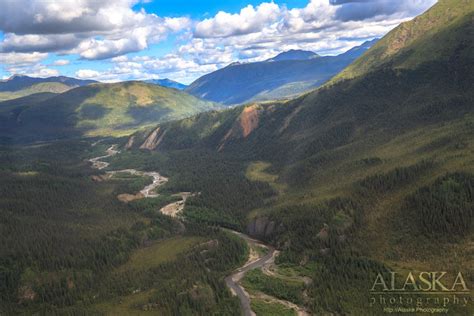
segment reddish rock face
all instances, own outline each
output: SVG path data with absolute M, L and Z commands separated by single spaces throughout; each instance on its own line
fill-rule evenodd
M 259 125 L 259 121 L 260 115 L 262 111 L 256 103 L 255 105 L 247 106 L 242 112 L 237 120 L 232 127 L 227 133 L 222 140 L 218 149 L 220 151 L 223 149 L 227 141 L 233 139 L 247 138 Z
M 256 128 L 258 127 L 259 119 L 259 112 L 256 105 L 248 107 L 245 108 L 240 116 L 240 126 L 242 130 L 242 136 L 245 138 Z

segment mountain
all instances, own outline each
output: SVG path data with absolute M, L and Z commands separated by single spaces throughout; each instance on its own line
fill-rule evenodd
M 469 51 L 473 45 L 466 35 L 473 35 L 472 18 L 469 14 L 474 10 L 474 2 L 467 0 L 442 0 L 422 15 L 402 24 L 388 33 L 385 37 L 370 48 L 364 57 L 357 60 L 334 78 L 333 82 L 345 79 L 349 79 L 360 76 L 383 67 L 389 67 L 393 69 L 412 69 L 426 62 L 456 58 L 467 57 L 458 55 L 457 51 Z
M 43 78 L 39 78 L 20 75 L 15 75 L 7 79 L 0 81 L 0 100 L 7 100 L 25 96 L 36 93 L 48 92 L 57 93 L 61 93 L 73 88 L 97 82 L 92 80 L 82 80 L 63 76 Z
M 139 82 L 122 82 L 110 84 L 97 83 L 72 89 L 59 95 L 53 94 L 37 94 L 0 103 L 0 110 L 1 132 L 2 136 L 25 140 L 42 140 L 54 138 L 62 138 L 82 135 L 91 136 L 124 135 L 129 134 L 144 126 L 168 120 L 174 120 L 182 118 L 204 111 L 217 108 L 213 103 L 200 100 L 186 93 L 177 90 Z
M 474 69 L 473 2 L 464 0 L 441 0 L 423 15 L 397 27 L 329 84 L 289 101 L 255 103 L 222 111 L 205 113 L 176 122 L 168 122 L 135 134 L 128 142 L 129 153 L 120 161 L 120 167 L 132 167 L 134 159 L 165 172 L 174 181 L 166 189 L 200 193 L 186 207 L 183 214 L 187 221 L 240 229 L 280 249 L 276 270 L 283 269 L 286 275 L 308 277 L 314 281 L 299 286 L 297 281 L 256 272 L 244 280 L 249 289 L 275 295 L 285 293 L 284 298 L 304 305 L 313 314 L 382 315 L 385 306 L 376 302 L 370 308 L 366 303 L 371 297 L 369 289 L 378 274 L 400 273 L 405 275 L 410 271 L 447 271 L 448 275 L 469 274 L 473 263 L 471 247 L 474 230 L 473 196 L 474 164 L 472 153 L 474 146 Z M 450 315 L 472 315 L 474 307 L 450 305 Z M 161 161 L 143 152 L 144 147 L 153 152 Z
M 274 61 L 293 60 L 306 60 L 315 58 L 320 57 L 319 55 L 315 53 L 310 51 L 298 50 L 291 50 L 281 53 L 274 57 L 268 60 L 269 61 Z
M 166 79 L 155 79 L 145 80 L 144 82 L 148 83 L 153 84 L 159 85 L 164 87 L 173 88 L 180 90 L 185 90 L 183 89 L 187 88 L 187 85 L 165 78 Z
M 30 87 L 35 84 L 41 83 L 52 82 L 61 83 L 71 87 L 75 87 L 82 86 L 98 82 L 93 80 L 83 80 L 69 77 L 61 76 L 42 78 L 31 77 L 23 75 L 15 75 L 7 79 L 0 81 L 0 91 L 17 91 L 25 88 Z
M 288 51 L 266 61 L 250 63 L 234 63 L 224 68 L 203 76 L 192 83 L 186 90 L 191 94 L 204 99 L 229 105 L 255 101 L 271 100 L 291 97 L 315 88 L 324 83 L 351 63 L 357 57 L 364 53 L 367 47 L 375 42 L 371 41 L 363 44 L 359 47 L 337 56 L 326 56 L 322 57 L 312 52 L 297 50 Z

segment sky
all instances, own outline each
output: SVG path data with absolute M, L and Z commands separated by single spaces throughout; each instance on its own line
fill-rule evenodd
M 265 60 L 290 49 L 310 50 L 322 55 L 333 55 L 341 53 L 368 40 L 381 37 L 398 25 L 424 12 L 434 4 L 435 0 L 225 0 L 0 0 L 0 79 L 5 79 L 15 74 L 43 77 L 62 75 L 84 79 L 92 79 L 106 82 L 168 78 L 187 84 L 205 74 L 219 69 L 235 61 L 252 62 Z

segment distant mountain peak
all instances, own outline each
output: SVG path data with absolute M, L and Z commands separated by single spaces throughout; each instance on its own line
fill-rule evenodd
M 293 60 L 306 60 L 315 58 L 320 57 L 319 55 L 311 51 L 299 50 L 291 49 L 291 50 L 284 52 L 283 52 L 272 58 L 266 61 L 274 61 Z
M 243 63 L 241 62 L 238 61 L 230 63 L 227 67 L 236 66 L 240 65 Z

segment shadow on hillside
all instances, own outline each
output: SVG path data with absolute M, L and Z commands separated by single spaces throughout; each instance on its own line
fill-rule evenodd
M 17 142 L 27 142 L 42 141 L 83 136 L 87 128 L 77 128 L 78 122 L 84 112 L 91 117 L 101 117 L 107 113 L 100 109 L 99 110 L 98 105 L 91 105 L 79 111 L 79 107 L 86 99 L 94 97 L 99 91 L 101 87 L 87 86 L 73 89 L 45 100 L 29 100 L 30 103 L 26 108 L 21 99 L 17 101 L 18 107 L 24 107 L 22 111 L 17 116 L 15 120 L 10 119 L 8 134 Z

